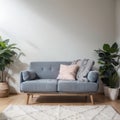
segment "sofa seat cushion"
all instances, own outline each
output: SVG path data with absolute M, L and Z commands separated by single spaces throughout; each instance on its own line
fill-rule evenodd
M 28 81 L 22 82 L 20 87 L 21 91 L 28 92 L 33 92 L 31 93 L 38 92 L 56 92 L 57 90 L 57 80 L 55 79 L 41 79 L 37 80 L 34 80 L 30 81 L 32 80 Z
M 76 93 L 74 92 L 79 93 L 84 93 L 88 92 L 86 93 L 92 92 L 96 92 L 98 88 L 98 84 L 95 82 L 88 82 L 74 81 L 63 80 L 65 81 L 61 80 L 59 80 L 58 83 L 58 92 L 67 92 Z

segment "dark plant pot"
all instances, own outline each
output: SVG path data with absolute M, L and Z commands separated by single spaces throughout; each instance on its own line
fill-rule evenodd
M 9 87 L 7 83 L 5 82 L 0 82 L 0 98 L 7 97 L 8 97 L 9 93 Z

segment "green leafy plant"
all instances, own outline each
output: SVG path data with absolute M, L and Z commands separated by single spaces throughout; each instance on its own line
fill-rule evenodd
M 100 64 L 99 71 L 102 82 L 106 85 L 112 88 L 118 87 L 119 79 L 118 72 L 117 72 L 120 65 L 119 60 L 120 59 L 119 50 L 118 44 L 116 42 L 114 43 L 110 46 L 109 44 L 104 44 L 102 49 L 96 50 L 95 50 L 99 57 L 98 62 Z
M 6 81 L 6 77 L 4 76 L 5 72 L 5 69 L 10 66 L 10 64 L 14 62 L 14 58 L 12 57 L 17 56 L 22 53 L 20 49 L 16 47 L 16 44 L 9 44 L 9 39 L 3 40 L 0 36 L 0 71 L 1 73 L 0 78 L 0 82 L 2 82 Z M 20 53 L 15 52 L 17 51 Z

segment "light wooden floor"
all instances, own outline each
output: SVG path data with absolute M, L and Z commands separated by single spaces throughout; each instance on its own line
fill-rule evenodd
M 63 104 L 66 105 L 91 105 L 90 100 L 88 97 L 87 101 L 84 96 L 74 97 L 76 96 L 72 97 L 74 96 L 59 96 L 61 97 L 55 96 L 51 96 L 47 97 L 43 96 L 35 95 L 33 99 L 30 99 L 30 103 L 29 105 L 56 105 L 62 104 L 63 106 Z M 11 104 L 16 105 L 25 105 L 26 103 L 26 96 L 27 98 L 26 94 L 19 94 L 17 95 L 11 95 L 8 97 L 4 98 L 0 98 L 0 112 L 6 108 L 7 106 Z M 116 111 L 118 111 L 120 114 L 120 99 L 116 100 L 117 101 L 112 101 L 107 98 L 103 95 L 101 94 L 97 94 L 99 95 L 94 95 L 95 105 L 112 105 Z

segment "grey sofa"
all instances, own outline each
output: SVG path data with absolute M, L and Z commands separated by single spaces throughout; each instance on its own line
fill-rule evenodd
M 70 65 L 72 63 L 70 62 L 31 62 L 28 70 L 22 71 L 20 74 L 20 91 L 26 93 L 27 93 L 27 103 L 28 105 L 30 95 L 34 96 L 33 95 L 33 94 L 38 93 L 42 95 L 76 95 L 89 95 L 90 97 L 91 102 L 94 103 L 93 98 L 93 93 L 96 93 L 98 89 L 98 80 L 97 80 L 94 82 L 83 82 L 76 80 L 58 80 L 56 79 L 59 73 L 60 64 Z M 29 71 L 30 70 L 35 72 L 36 76 L 33 75 L 32 77 L 36 77 L 33 79 L 29 79 L 29 77 L 30 76 L 26 76 L 26 75 L 25 71 Z M 24 80 L 24 76 L 25 77 L 28 77 L 28 79 L 26 80 Z M 24 74 L 25 72 L 25 76 Z

